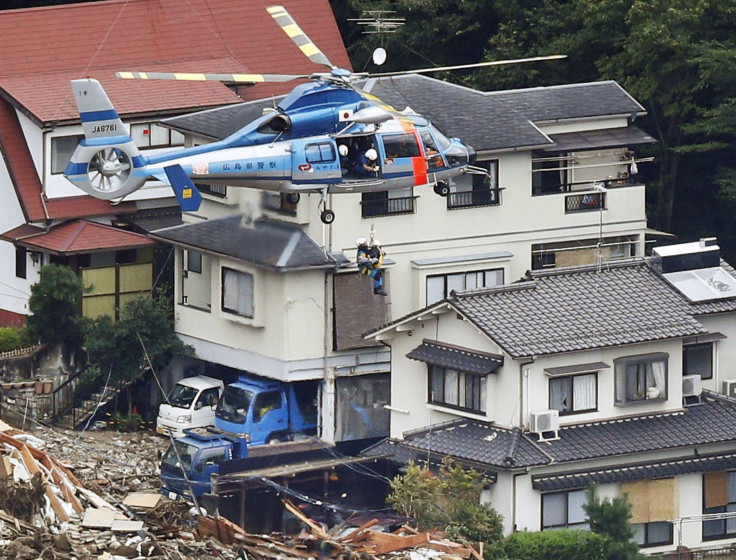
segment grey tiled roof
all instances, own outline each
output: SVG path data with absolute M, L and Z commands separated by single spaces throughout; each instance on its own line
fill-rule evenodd
M 504 102 L 508 108 L 518 111 L 534 122 L 541 122 L 562 119 L 575 119 L 618 115 L 643 114 L 645 109 L 629 95 L 623 88 L 613 81 L 599 82 L 492 92 L 485 94 L 490 98 L 495 98 Z
M 537 436 L 475 420 L 462 419 L 404 434 L 404 441 L 394 441 L 394 447 L 404 446 L 414 454 L 432 453 L 498 469 L 507 469 L 567 463 L 657 451 L 683 449 L 712 444 L 731 444 L 736 442 L 736 401 L 717 394 L 704 391 L 701 405 L 688 406 L 681 411 L 645 415 L 565 426 L 559 429 L 559 440 L 537 442 Z
M 240 215 L 225 218 L 205 221 L 157 231 L 150 236 L 171 243 L 229 257 L 256 265 L 281 271 L 311 268 L 329 268 L 336 266 L 336 261 L 328 255 L 297 226 L 283 223 L 263 220 L 256 221 L 252 227 L 242 227 Z
M 503 356 L 482 352 L 425 339 L 422 344 L 407 354 L 409 358 L 440 366 L 483 375 L 495 372 L 503 365 Z
M 534 273 L 532 280 L 498 288 L 462 292 L 451 296 L 448 302 L 513 357 L 533 356 L 690 336 L 706 332 L 705 328 L 693 317 L 691 308 L 643 259 L 617 264 L 608 264 L 599 270 L 596 266 L 560 269 L 547 273 Z
M 592 484 L 600 484 L 629 481 L 672 477 L 681 474 L 699 472 L 708 472 L 726 470 L 730 470 L 736 467 L 736 454 L 732 453 L 690 456 L 653 463 L 649 461 L 639 463 L 588 469 L 570 472 L 540 475 L 532 475 L 532 487 L 546 492 L 587 488 Z
M 540 444 L 558 463 L 585 459 L 701 445 L 736 441 L 736 401 L 716 394 L 703 391 L 703 405 L 690 406 L 681 411 L 579 424 L 563 427 L 559 433 L 561 439 Z
M 439 456 L 450 456 L 464 461 L 499 468 L 525 467 L 549 463 L 549 457 L 531 440 L 517 428 L 507 428 L 480 421 L 462 419 L 405 434 L 404 445 L 415 450 L 419 450 L 425 453 L 430 452 Z

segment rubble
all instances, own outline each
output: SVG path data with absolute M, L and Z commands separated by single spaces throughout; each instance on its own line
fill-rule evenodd
M 81 433 L 41 427 L 32 434 L 20 431 L 0 421 L 0 559 L 99 560 L 143 559 L 192 560 L 208 558 L 263 560 L 302 560 L 333 557 L 345 560 L 388 558 L 392 560 L 482 560 L 482 555 L 474 549 L 448 540 L 438 533 L 418 532 L 406 526 L 393 533 L 382 532 L 377 519 L 369 520 L 357 528 L 344 525 L 328 529 L 305 516 L 299 509 L 286 500 L 285 507 L 306 527 L 298 536 L 250 534 L 225 518 L 207 516 L 187 502 L 170 500 L 159 493 L 159 460 L 169 441 L 147 431 L 128 434 L 97 431 Z

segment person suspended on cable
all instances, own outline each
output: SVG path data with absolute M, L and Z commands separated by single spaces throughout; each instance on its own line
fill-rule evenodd
M 383 287 L 383 273 L 382 266 L 385 253 L 381 248 L 379 240 L 374 240 L 369 247 L 366 238 L 359 238 L 356 240 L 357 250 L 356 261 L 358 265 L 359 272 L 364 275 L 370 276 L 373 280 L 373 292 L 377 295 L 385 296 L 388 294 Z

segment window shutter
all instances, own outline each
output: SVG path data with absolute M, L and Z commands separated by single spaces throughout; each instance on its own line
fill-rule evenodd
M 649 522 L 656 522 L 672 520 L 678 517 L 679 513 L 679 496 L 677 482 L 675 478 L 667 478 L 650 481 L 648 490 L 649 506 Z
M 649 481 L 645 480 L 637 481 L 625 482 L 621 484 L 622 493 L 627 494 L 629 503 L 632 505 L 630 524 L 645 523 L 649 522 L 649 511 L 648 488 Z
M 627 482 L 622 483 L 621 487 L 622 493 L 628 494 L 628 500 L 632 505 L 632 518 L 628 521 L 632 524 L 665 521 L 676 518 L 679 513 L 679 496 L 676 478 L 665 478 L 667 479 L 646 480 Z
M 703 491 L 706 508 L 725 506 L 728 504 L 728 492 L 727 471 L 719 471 L 717 472 L 706 472 L 704 475 L 704 487 Z

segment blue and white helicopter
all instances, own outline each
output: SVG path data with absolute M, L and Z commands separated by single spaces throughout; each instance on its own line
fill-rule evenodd
M 202 74 L 119 72 L 118 77 L 128 79 L 216 80 L 236 84 L 311 78 L 311 82 L 298 85 L 270 112 L 253 121 L 225 139 L 212 143 L 150 156 L 142 155 L 99 82 L 93 79 L 72 80 L 72 84 L 85 136 L 76 149 L 63 174 L 79 188 L 94 197 L 106 200 L 119 200 L 139 189 L 150 179 L 156 179 L 172 186 L 183 211 L 197 211 L 202 199 L 194 183 L 246 187 L 286 193 L 292 203 L 298 202 L 301 193 L 321 193 L 321 221 L 326 224 L 333 223 L 336 214 L 327 207 L 328 194 L 395 190 L 415 186 L 431 185 L 436 193 L 445 196 L 449 193 L 449 182 L 461 173 L 486 174 L 485 170 L 473 166 L 474 150 L 457 139 L 449 139 L 420 114 L 397 111 L 355 85 L 354 80 L 370 77 L 335 67 L 306 35 L 282 6 L 270 6 L 268 12 L 309 59 L 330 69 L 329 73 L 306 75 L 242 74 Z M 544 57 L 409 71 L 414 73 L 562 58 L 564 54 Z M 350 161 L 362 153 L 377 158 L 368 174 L 354 172 Z M 372 74 L 385 77 L 407 72 Z

